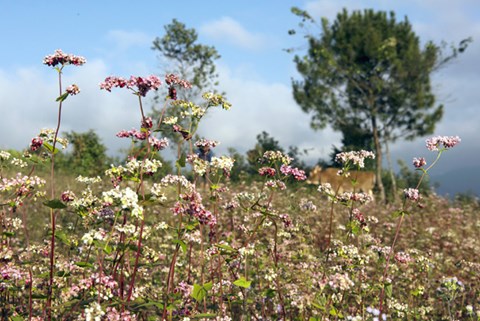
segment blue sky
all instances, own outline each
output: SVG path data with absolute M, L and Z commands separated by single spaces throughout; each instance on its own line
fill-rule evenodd
M 0 0 L 0 29 L 3 46 L 0 52 L 0 149 L 25 147 L 41 128 L 54 128 L 56 119 L 56 99 L 57 93 L 56 72 L 41 64 L 43 57 L 57 49 L 86 57 L 88 63 L 81 67 L 68 67 L 64 73 L 65 84 L 78 83 L 82 93 L 66 100 L 61 131 L 78 131 L 96 130 L 113 155 L 128 143 L 115 137 L 117 131 L 138 126 L 138 108 L 132 96 L 119 90 L 109 93 L 99 90 L 98 85 L 107 75 L 121 76 L 163 74 L 155 52 L 150 49 L 154 39 L 163 35 L 165 25 L 176 19 L 197 30 L 200 43 L 215 46 L 222 57 L 217 63 L 221 86 L 234 106 L 230 112 L 215 111 L 200 125 L 200 133 L 207 138 L 222 141 L 217 154 L 233 146 L 243 153 L 253 146 L 259 133 L 265 129 L 284 146 L 294 145 L 311 150 L 307 160 L 311 164 L 321 157 L 327 158 L 333 144 L 339 146 L 340 135 L 328 129 L 316 132 L 309 129 L 309 116 L 303 113 L 293 100 L 291 92 L 291 77 L 297 77 L 291 55 L 282 49 L 304 45 L 302 38 L 289 36 L 286 31 L 297 26 L 299 19 L 289 12 L 294 5 L 307 10 L 316 18 L 326 17 L 331 21 L 344 6 L 349 10 L 369 8 L 396 12 L 398 21 L 407 15 L 421 41 L 457 43 L 464 38 L 473 36 L 474 42 L 461 57 L 434 75 L 433 84 L 439 103 L 445 104 L 446 114 L 434 133 L 438 135 L 460 135 L 463 143 L 454 151 L 447 153 L 437 169 L 438 173 L 449 171 L 459 166 L 470 167 L 478 166 L 480 158 L 480 145 L 478 141 L 480 89 L 480 5 L 477 0 L 411 0 L 395 1 L 339 0 L 295 1 L 291 0 L 235 1 L 79 1 L 50 1 Z M 410 164 L 412 157 L 425 156 L 433 158 L 424 147 L 425 137 L 412 142 L 399 142 L 391 146 L 394 162 L 400 158 Z

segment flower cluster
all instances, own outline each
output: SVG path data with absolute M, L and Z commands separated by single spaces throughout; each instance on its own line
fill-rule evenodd
M 151 75 L 147 77 L 131 76 L 129 80 L 127 80 L 121 77 L 111 76 L 107 77 L 104 82 L 100 83 L 100 89 L 104 89 L 110 92 L 114 87 L 124 88 L 125 87 L 132 90 L 135 93 L 143 97 L 151 90 L 157 90 L 161 85 L 161 81 L 156 75 Z
M 172 74 L 167 74 L 165 77 L 165 81 L 169 87 L 168 88 L 168 97 L 173 100 L 177 100 L 177 92 L 175 86 L 176 85 L 177 85 L 183 88 L 188 89 L 192 88 L 192 87 L 191 83 L 185 80 L 181 79 L 176 75 Z
M 409 189 L 404 189 L 404 194 L 405 198 L 414 201 L 418 201 L 420 198 L 419 190 L 417 189 L 411 188 L 407 188 Z
M 234 165 L 235 159 L 227 156 L 221 156 L 220 158 L 217 157 L 213 157 L 210 164 L 213 168 L 220 170 L 222 170 L 225 176 L 229 176 L 232 169 Z
M 159 151 L 164 149 L 169 146 L 169 142 L 167 138 L 163 138 L 159 139 L 153 136 L 150 136 L 148 139 L 149 143 L 153 148 L 155 151 Z
M 276 173 L 276 170 L 274 168 L 268 167 L 263 167 L 258 170 L 258 173 L 262 176 L 274 177 Z
M 38 150 L 42 145 L 44 145 L 46 141 L 49 145 L 53 145 L 53 143 L 55 139 L 55 130 L 53 129 L 42 129 L 39 134 L 38 136 L 34 137 L 31 141 L 30 146 L 30 151 L 34 151 Z M 57 142 L 61 145 L 63 149 L 66 149 L 68 145 L 68 140 L 64 138 L 58 137 L 56 137 L 56 142 Z
M 300 181 L 306 180 L 306 178 L 305 171 L 301 170 L 297 169 L 299 168 L 294 168 L 290 166 L 284 164 L 280 167 L 280 171 L 281 171 L 283 175 L 288 176 L 293 176 L 295 180 Z
M 63 53 L 61 49 L 57 49 L 54 54 L 46 56 L 43 61 L 43 64 L 54 67 L 57 65 L 71 65 L 80 66 L 86 63 L 86 59 L 83 57 L 70 54 Z
M 350 163 L 359 167 L 360 168 L 364 168 L 364 161 L 368 158 L 373 159 L 375 158 L 375 154 L 373 152 L 369 151 L 362 150 L 360 151 L 356 151 L 344 152 L 338 153 L 335 157 L 335 161 L 347 165 L 345 164 L 350 164 Z
M 279 151 L 266 151 L 263 156 L 263 159 L 266 160 L 270 162 L 274 162 L 279 161 L 283 164 L 285 165 L 289 165 L 291 163 L 292 159 L 291 157 Z
M 286 187 L 285 183 L 279 180 L 270 180 L 264 183 L 267 188 L 274 189 L 285 190 L 286 188 Z
M 219 142 L 214 140 L 201 139 L 197 141 L 196 141 L 194 145 L 198 148 L 202 149 L 203 150 L 208 150 L 211 148 L 213 148 L 219 145 Z
M 217 106 L 221 106 L 224 110 L 229 110 L 232 106 L 222 95 L 209 92 L 207 92 L 202 95 L 202 96 L 207 102 L 209 107 Z
M 205 160 L 199 157 L 199 155 L 195 154 L 191 154 L 187 156 L 187 161 L 192 165 L 193 169 L 193 170 L 197 175 L 202 176 L 207 172 L 209 165 L 209 163 Z
M 439 151 L 440 145 L 443 145 L 443 149 L 448 149 L 453 147 L 457 145 L 461 140 L 459 136 L 436 136 L 426 140 L 426 146 L 428 150 L 433 151 Z
M 80 89 L 79 88 L 76 84 L 73 84 L 71 85 L 66 88 L 66 92 L 70 95 L 72 96 L 74 95 L 78 95 L 76 94 L 80 93 Z
M 123 190 L 117 189 L 113 189 L 109 191 L 103 193 L 103 199 L 104 203 L 109 204 L 119 203 L 122 209 L 126 209 L 130 210 L 133 217 L 139 218 L 143 218 L 143 209 L 138 203 L 138 197 L 137 193 L 128 187 Z
M 178 108 L 181 110 L 180 113 L 181 118 L 183 119 L 190 116 L 197 119 L 201 119 L 206 113 L 206 108 L 203 108 L 199 106 L 192 102 L 184 100 L 174 100 L 171 104 L 172 107 Z M 170 119 L 169 123 L 173 123 L 172 119 L 171 121 Z
M 355 202 L 359 202 L 361 204 L 365 204 L 370 202 L 373 201 L 373 197 L 370 195 L 366 193 L 360 193 L 345 192 L 341 193 L 336 196 L 337 201 L 344 203 L 351 201 Z
M 42 138 L 37 136 L 37 137 L 32 138 L 30 145 L 30 149 L 31 151 L 35 151 L 39 149 L 43 144 L 43 140 Z
M 427 163 L 425 159 L 426 158 L 421 157 L 419 158 L 415 158 L 413 159 L 413 163 L 414 167 L 419 168 L 420 168 L 426 165 Z

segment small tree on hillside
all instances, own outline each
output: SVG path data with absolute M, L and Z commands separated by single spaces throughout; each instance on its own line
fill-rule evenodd
M 173 94 L 178 97 L 170 97 L 172 100 L 181 99 L 195 103 L 200 103 L 202 94 L 207 91 L 215 92 L 218 85 L 215 61 L 221 58 L 215 47 L 197 43 L 198 35 L 195 29 L 191 28 L 187 28 L 185 24 L 173 19 L 171 23 L 164 26 L 165 32 L 162 38 L 158 37 L 153 41 L 152 50 L 159 52 L 159 60 L 162 65 L 162 69 L 165 74 L 174 74 L 191 83 L 192 88 L 187 90 L 180 88 Z M 177 146 L 179 154 L 181 152 L 183 139 L 179 134 L 172 131 L 168 131 L 161 133 L 166 137 L 176 142 L 176 144 L 171 144 L 172 147 Z M 178 108 L 167 108 L 164 116 L 173 117 L 177 117 L 179 120 L 177 124 L 183 127 L 187 127 L 186 123 L 183 121 Z M 153 107 L 152 119 L 159 119 L 163 106 L 159 108 Z M 164 101 L 164 97 L 157 95 L 155 101 Z
M 84 133 L 80 133 L 73 131 L 64 134 L 73 148 L 71 152 L 61 156 L 59 159 L 59 166 L 71 173 L 82 175 L 94 176 L 99 175 L 106 169 L 107 169 L 111 160 L 106 153 L 107 148 L 101 141 L 101 140 L 94 130 L 90 130 Z

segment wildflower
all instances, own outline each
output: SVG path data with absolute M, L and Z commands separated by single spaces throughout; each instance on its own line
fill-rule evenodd
M 168 74 L 165 76 L 165 80 L 166 84 L 170 86 L 175 85 L 179 85 L 184 88 L 188 89 L 192 87 L 192 86 L 188 81 L 180 79 L 177 75 L 172 74 Z
M 306 180 L 306 178 L 305 171 L 301 170 L 297 169 L 299 168 L 294 168 L 290 166 L 283 164 L 280 169 L 280 170 L 284 175 L 288 176 L 292 175 L 293 176 L 295 180 L 300 181 Z
M 194 145 L 198 148 L 206 150 L 205 149 L 209 150 L 209 149 L 217 146 L 218 144 L 219 146 L 219 142 L 214 140 L 201 139 L 197 141 L 196 141 Z
M 343 164 L 352 163 L 352 164 L 357 166 L 360 168 L 364 168 L 364 160 L 368 158 L 373 159 L 375 158 L 375 154 L 373 152 L 369 151 L 362 150 L 360 151 L 342 152 L 336 155 L 335 160 L 337 162 L 339 162 Z
M 416 168 L 420 168 L 426 165 L 427 164 L 425 158 L 421 157 L 419 158 L 413 158 L 413 164 Z
M 149 129 L 153 127 L 153 122 L 151 117 L 146 117 L 142 120 L 141 127 L 142 128 Z
M 196 154 L 192 154 L 187 156 L 187 160 L 193 167 L 194 172 L 200 176 L 202 176 L 207 172 L 209 163 L 201 158 Z
M 302 211 L 311 211 L 313 212 L 317 210 L 317 208 L 315 204 L 310 200 L 308 200 L 304 198 L 303 197 L 300 201 L 299 206 Z
M 293 159 L 287 155 L 279 151 L 266 151 L 263 156 L 264 159 L 271 162 L 279 161 L 283 164 L 285 165 L 289 165 Z
M 354 286 L 354 282 L 352 281 L 347 273 L 341 274 L 342 273 L 337 273 L 335 274 L 330 276 L 328 281 L 328 285 L 334 290 L 342 291 L 346 291 L 350 289 L 350 288 Z
M 408 253 L 403 252 L 399 252 L 397 253 L 396 253 L 394 258 L 396 262 L 403 264 L 406 264 L 412 261 L 414 261 L 413 260 Z
M 62 52 L 62 50 L 58 49 L 57 49 L 54 54 L 46 56 L 43 61 L 43 64 L 54 67 L 57 65 L 70 65 L 80 66 L 86 63 L 86 59 L 85 58 L 80 56 L 76 56 L 72 54 L 67 54 Z
M 35 151 L 39 149 L 43 144 L 43 140 L 42 138 L 37 136 L 33 138 L 30 144 L 30 147 L 31 151 Z
M 332 195 L 334 194 L 334 192 L 330 183 L 323 183 L 321 184 L 320 184 L 317 190 L 321 193 L 323 194 Z
M 61 196 L 62 201 L 66 203 L 75 200 L 76 196 L 75 195 L 72 191 L 67 190 L 62 193 Z
M 21 159 L 15 158 L 13 158 L 10 163 L 15 166 L 17 166 L 23 168 L 27 167 L 28 165 L 29 164 Z
M 420 197 L 418 189 L 410 188 L 406 189 L 404 189 L 404 194 L 405 198 L 409 199 L 413 201 L 417 201 L 421 198 Z
M 266 188 L 267 187 L 273 189 L 285 190 L 286 188 L 286 187 L 285 183 L 279 180 L 270 180 L 265 183 Z
M 229 176 L 230 173 L 233 167 L 235 160 L 235 159 L 226 156 L 221 156 L 220 158 L 216 157 L 213 157 L 211 161 L 211 166 L 217 169 L 223 170 L 225 176 Z
M 70 95 L 72 96 L 77 94 L 80 93 L 80 89 L 79 88 L 76 84 L 74 84 L 70 85 L 70 86 L 66 88 L 66 92 Z
M 9 152 L 5 151 L 1 150 L 3 151 L 0 151 L 0 159 L 1 161 L 8 160 L 10 158 L 11 154 Z
M 173 125 L 177 123 L 178 121 L 178 117 L 170 116 L 171 117 L 166 117 L 163 121 L 163 123 L 169 125 Z
M 76 181 L 90 185 L 96 183 L 101 182 L 101 180 L 100 176 L 94 177 L 85 177 L 81 175 L 79 175 L 76 179 Z
M 219 106 L 221 105 L 224 110 L 228 110 L 231 108 L 231 104 L 223 98 L 223 96 L 219 94 L 216 94 L 207 92 L 202 95 L 202 96 L 206 101 L 207 99 L 208 105 L 209 107 L 214 106 Z
M 152 136 L 148 138 L 148 140 L 150 144 L 154 149 L 154 150 L 159 151 L 164 149 L 169 146 L 169 142 L 167 138 L 158 139 L 155 137 Z
M 453 147 L 458 144 L 461 140 L 459 136 L 436 136 L 426 140 L 426 146 L 428 150 L 433 151 L 439 151 L 440 144 L 441 145 L 443 145 L 443 149 L 448 149 Z
M 261 176 L 267 176 L 271 177 L 275 176 L 276 172 L 277 171 L 273 168 L 269 167 L 263 167 L 258 170 L 258 171 Z
M 151 90 L 156 90 L 160 87 L 161 83 L 160 79 L 154 75 L 150 75 L 152 76 L 145 77 L 131 76 L 129 80 L 120 77 L 112 76 L 107 77 L 104 82 L 100 83 L 100 89 L 104 89 L 110 92 L 112 88 L 118 87 L 122 88 L 126 87 L 130 89 L 140 96 L 145 97 L 147 93 Z

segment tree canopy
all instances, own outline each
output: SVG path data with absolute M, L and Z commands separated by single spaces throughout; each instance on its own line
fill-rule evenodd
M 459 51 L 454 51 L 453 55 L 446 58 L 442 57 L 442 48 L 429 41 L 422 47 L 419 39 L 406 17 L 401 21 L 397 21 L 394 13 L 376 12 L 374 10 L 354 11 L 350 14 L 345 8 L 330 25 L 327 19 L 321 19 L 321 31 L 319 35 L 307 34 L 308 50 L 304 56 L 295 55 L 294 60 L 301 79 L 292 81 L 293 96 L 304 112 L 312 114 L 311 126 L 315 129 L 321 129 L 329 125 L 335 130 L 347 133 L 351 130 L 363 137 L 371 137 L 376 155 L 377 182 L 379 190 L 384 198 L 383 186 L 381 182 L 382 156 L 382 144 L 399 138 L 412 139 L 432 133 L 437 122 L 443 117 L 443 106 L 436 103 L 431 84 L 430 75 L 441 64 L 452 58 Z M 305 22 L 316 22 L 307 12 L 293 7 L 292 12 L 303 19 L 301 26 L 305 27 Z

